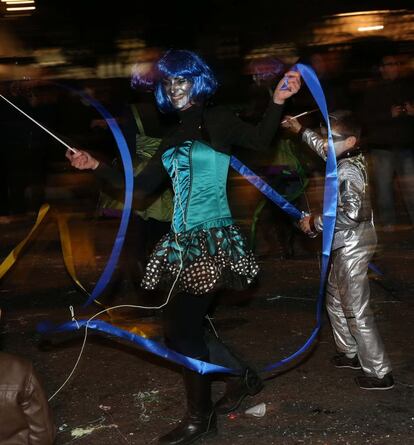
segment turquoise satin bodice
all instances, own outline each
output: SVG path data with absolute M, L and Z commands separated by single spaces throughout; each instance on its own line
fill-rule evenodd
M 162 162 L 172 180 L 174 191 L 174 210 L 172 222 L 172 230 L 177 233 L 195 229 L 204 229 L 227 226 L 233 223 L 228 203 L 226 190 L 230 156 L 215 150 L 206 144 L 199 141 L 186 141 L 180 146 L 169 148 L 162 156 Z

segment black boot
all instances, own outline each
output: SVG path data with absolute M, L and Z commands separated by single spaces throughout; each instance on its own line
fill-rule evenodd
M 216 420 L 216 416 L 211 399 L 211 379 L 209 375 L 202 375 L 184 368 L 183 373 L 184 384 L 187 397 L 187 411 L 186 415 L 175 429 L 160 438 L 158 443 L 161 445 L 186 445 L 191 444 L 204 437 L 213 435 L 217 433 Z
M 263 389 L 263 382 L 257 373 L 245 362 L 241 359 L 232 351 L 215 335 L 210 330 L 206 330 L 205 339 L 209 352 L 210 362 L 229 368 L 241 371 L 241 375 L 237 377 L 229 377 L 227 381 L 226 391 L 223 397 L 216 402 L 215 407 L 217 414 L 227 414 L 237 409 L 245 397 L 255 395 Z
M 223 397 L 216 402 L 215 407 L 216 414 L 227 414 L 236 410 L 247 396 L 254 396 L 262 390 L 264 385 L 258 374 L 251 368 L 247 367 L 244 372 L 240 377 L 232 377 L 230 381 L 227 384 L 226 391 Z

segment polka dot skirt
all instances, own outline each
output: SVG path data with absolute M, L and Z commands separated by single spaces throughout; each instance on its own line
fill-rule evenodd
M 204 294 L 222 287 L 240 289 L 247 287 L 257 274 L 259 269 L 253 254 L 248 248 L 245 240 L 237 226 L 231 226 L 190 231 L 177 234 L 171 232 L 163 237 L 156 246 L 148 262 L 141 286 L 147 290 L 161 289 L 170 290 L 173 286 L 173 293 L 184 291 L 197 295 Z

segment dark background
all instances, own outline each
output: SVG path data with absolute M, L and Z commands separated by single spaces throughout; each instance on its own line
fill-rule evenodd
M 106 2 L 94 0 L 84 1 L 79 0 L 68 2 L 49 0 L 36 0 L 37 9 L 33 16 L 18 20 L 3 19 L 0 23 L 12 26 L 30 47 L 61 45 L 70 50 L 90 50 L 98 55 L 112 52 L 116 38 L 123 34 L 139 35 L 147 41 L 148 46 L 185 47 L 196 49 L 200 41 L 209 41 L 211 47 L 216 40 L 207 37 L 219 34 L 237 37 L 244 43 L 246 47 L 276 40 L 296 40 L 302 37 L 311 22 L 333 14 L 365 10 L 375 10 L 413 8 L 412 1 L 399 0 L 353 1 L 315 1 L 301 0 L 280 2 L 265 0 L 250 2 L 216 0 L 201 2 L 190 1 L 170 2 L 144 2 L 140 1 Z

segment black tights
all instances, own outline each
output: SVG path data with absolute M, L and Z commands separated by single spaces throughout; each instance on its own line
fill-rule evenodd
M 163 323 L 164 335 L 167 346 L 184 355 L 195 358 L 207 358 L 209 351 L 205 339 L 204 330 L 205 318 L 215 298 L 215 294 L 211 293 L 198 296 L 183 292 L 174 296 L 163 310 Z

